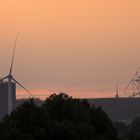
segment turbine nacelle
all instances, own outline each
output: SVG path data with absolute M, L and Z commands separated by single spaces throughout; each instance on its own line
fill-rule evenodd
M 7 79 L 9 83 L 9 81 L 13 82 L 12 81 L 14 82 L 22 88 L 27 92 L 33 97 L 35 96 L 28 90 L 20 83 L 12 76 L 14 75 L 7 75 L 9 76 L 5 76 L 5 77 L 0 79 L 1 83 L 2 82 Z

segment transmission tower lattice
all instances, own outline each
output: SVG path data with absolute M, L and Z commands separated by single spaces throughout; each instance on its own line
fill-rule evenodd
M 138 97 L 139 96 L 140 98 L 140 67 L 136 72 L 133 77 L 130 81 L 124 92 L 125 95 L 129 97 Z

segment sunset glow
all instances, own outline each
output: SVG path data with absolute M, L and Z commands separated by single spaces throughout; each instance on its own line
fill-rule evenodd
M 115 97 L 115 87 L 117 83 L 120 89 L 119 90 L 121 95 L 123 95 L 123 90 L 137 69 L 140 65 L 140 25 L 140 0 L 122 0 L 72 0 L 68 1 L 64 0 L 13 0 L 2 0 L 0 3 L 0 50 L 0 77 L 6 75 L 9 69 L 14 40 L 18 31 L 20 33 L 17 45 L 13 70 L 13 75 L 27 87 L 33 94 L 48 95 L 55 92 L 64 92 L 75 97 L 85 98 L 106 97 Z M 19 87 L 17 94 L 24 94 Z

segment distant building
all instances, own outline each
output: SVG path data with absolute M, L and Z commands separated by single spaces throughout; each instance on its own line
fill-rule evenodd
M 0 119 L 1 119 L 6 115 L 8 114 L 8 82 L 0 82 Z M 16 84 L 14 83 L 12 83 L 12 109 L 16 108 L 15 107 L 16 101 Z
M 110 119 L 112 119 L 112 121 L 118 121 L 129 122 L 133 120 L 134 118 L 139 117 L 140 117 L 140 98 L 124 98 L 118 97 L 120 98 L 106 98 L 92 99 L 88 99 L 88 101 L 91 105 L 100 106 L 102 107 L 105 112 L 109 115 Z

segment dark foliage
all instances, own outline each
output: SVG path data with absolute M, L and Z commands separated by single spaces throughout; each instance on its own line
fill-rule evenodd
M 127 131 L 127 133 L 126 131 L 125 136 L 126 140 L 140 140 L 140 118 L 138 117 L 139 118 L 135 118 L 129 126 L 128 124 Z
M 130 122 L 128 123 L 118 122 L 117 121 L 114 125 L 117 130 L 119 134 L 120 140 L 140 140 L 140 117 L 136 118 L 130 123 Z
M 75 99 L 61 92 L 59 95 L 54 94 L 47 98 L 44 103 L 40 106 L 36 106 L 33 99 L 32 99 L 27 102 L 25 102 L 19 106 L 16 110 L 12 112 L 10 116 L 5 117 L 3 121 L 0 124 L 0 140 L 23 140 L 21 139 L 28 140 L 83 140 L 116 140 L 118 139 L 116 130 L 114 128 L 111 121 L 101 107 L 96 108 L 95 106 L 91 107 L 86 100 Z

